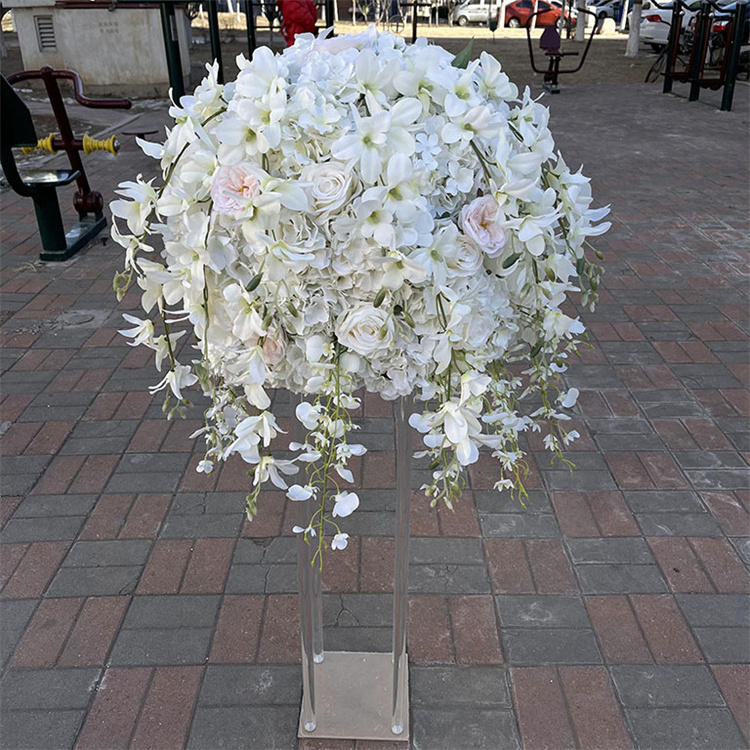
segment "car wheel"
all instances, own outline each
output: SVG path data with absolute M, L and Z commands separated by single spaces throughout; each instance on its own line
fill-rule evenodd
M 654 52 L 659 53 L 661 52 L 665 45 L 653 43 L 651 43 L 650 46 L 653 50 Z
M 519 28 L 521 27 L 521 23 L 519 19 L 514 17 L 507 22 L 507 26 L 511 28 Z
M 469 21 L 467 17 L 462 15 L 463 16 L 459 16 L 457 20 L 457 24 L 462 27 L 466 27 L 468 25 Z

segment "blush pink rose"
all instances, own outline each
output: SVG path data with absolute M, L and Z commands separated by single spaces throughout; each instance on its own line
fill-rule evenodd
M 216 212 L 226 214 L 234 214 L 244 209 L 260 192 L 260 183 L 258 179 L 252 172 L 242 165 L 221 166 L 213 176 L 213 180 L 211 188 L 211 195 Z
M 477 243 L 484 251 L 487 256 L 492 257 L 498 256 L 506 241 L 506 233 L 499 224 L 497 220 L 499 205 L 493 197 L 488 195 L 476 198 L 461 210 L 461 222 L 464 233 Z

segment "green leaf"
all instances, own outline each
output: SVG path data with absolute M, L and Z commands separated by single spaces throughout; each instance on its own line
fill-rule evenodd
M 505 260 L 502 264 L 502 269 L 506 269 L 512 266 L 517 261 L 520 256 L 520 253 L 513 253 L 505 259 Z
M 377 294 L 372 305 L 376 308 L 380 307 L 385 298 L 387 292 L 386 288 L 381 288 Z
M 577 259 L 576 267 L 576 271 L 579 276 L 583 274 L 586 264 L 586 260 L 583 256 Z
M 258 274 L 254 276 L 246 286 L 246 291 L 251 292 L 255 290 L 259 285 L 262 279 L 262 273 L 258 273 Z
M 473 37 L 464 49 L 456 55 L 452 62 L 452 66 L 457 68 L 466 69 L 472 57 L 472 53 Z
M 539 341 L 531 348 L 530 353 L 530 358 L 534 358 L 538 355 L 542 348 L 544 341 Z

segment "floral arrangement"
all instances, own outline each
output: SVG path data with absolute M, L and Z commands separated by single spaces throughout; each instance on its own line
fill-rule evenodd
M 589 180 L 570 170 L 555 149 L 546 108 L 516 88 L 489 54 L 471 63 L 421 39 L 412 45 L 373 28 L 363 34 L 317 39 L 305 34 L 279 56 L 261 47 L 249 61 L 240 55 L 236 82 L 218 85 L 215 65 L 195 92 L 170 108 L 175 121 L 163 145 L 141 142 L 144 152 L 160 161 L 163 177 L 160 188 L 140 178 L 123 184 L 111 211 L 128 226 L 112 226 L 113 238 L 126 249 L 125 269 L 114 278 L 120 299 L 135 280 L 142 293 L 142 308 L 158 321 L 124 315 L 133 326 L 122 334 L 154 350 L 157 369 L 166 373 L 151 392 L 166 390 L 165 410 L 171 415 L 187 404 L 183 391 L 196 383 L 210 400 L 202 430 L 207 451 L 197 470 L 210 472 L 216 462 L 238 453 L 249 466 L 248 517 L 256 515 L 262 486 L 269 480 L 295 501 L 312 499 L 319 504 L 308 527 L 294 529 L 323 547 L 345 548 L 348 536 L 337 523 L 356 509 L 360 498 L 340 484 L 353 478 L 346 462 L 366 449 L 348 441 L 360 388 L 390 399 L 415 394 L 426 406 L 409 421 L 423 436 L 433 480 L 423 488 L 433 504 L 442 500 L 451 508 L 463 488 L 462 469 L 476 461 L 483 446 L 499 461 L 496 488 L 522 492 L 527 465 L 518 439 L 526 431 L 543 431 L 545 446 L 557 456 L 579 434 L 564 427 L 578 391 L 564 388 L 561 376 L 584 331 L 583 323 L 560 310 L 568 292 L 580 292 L 583 304 L 594 305 L 601 268 L 585 256 L 586 238 L 606 232 L 605 209 L 592 210 Z M 279 387 L 309 396 L 295 411 L 308 432 L 304 443 L 290 443 L 291 459 L 275 458 L 269 447 L 280 432 L 268 392 Z M 189 329 L 195 336 L 188 362 L 178 358 L 177 342 Z M 304 479 L 288 484 L 301 467 Z

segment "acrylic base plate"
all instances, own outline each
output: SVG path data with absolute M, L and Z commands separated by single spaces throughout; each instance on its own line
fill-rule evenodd
M 408 687 L 408 664 L 401 673 L 402 687 L 400 691 L 403 702 L 404 731 L 398 736 L 391 731 L 393 670 L 391 653 L 353 652 L 333 652 L 326 651 L 324 661 L 315 665 L 316 729 L 311 732 L 306 731 L 300 721 L 298 736 L 313 738 L 333 738 L 390 741 L 409 741 Z

